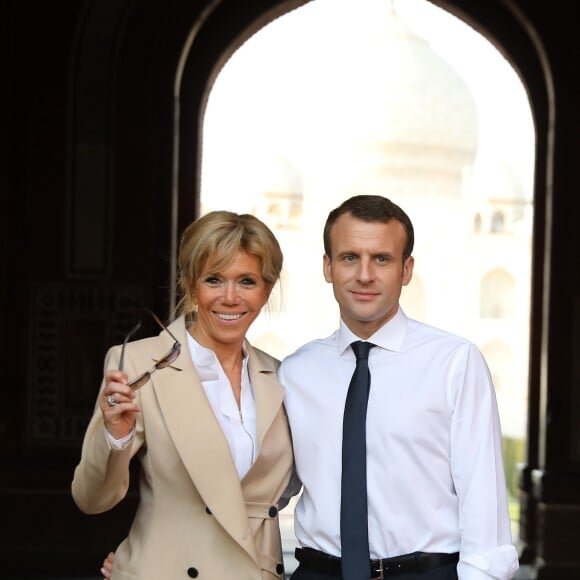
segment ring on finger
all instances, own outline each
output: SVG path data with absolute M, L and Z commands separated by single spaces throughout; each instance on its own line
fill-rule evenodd
M 117 405 L 118 403 L 112 394 L 106 397 L 106 400 L 109 407 L 113 407 Z

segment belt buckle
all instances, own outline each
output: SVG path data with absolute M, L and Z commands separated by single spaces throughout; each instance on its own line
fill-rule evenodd
M 372 570 L 372 573 L 377 575 L 372 576 L 370 580 L 384 580 L 385 577 L 384 574 L 385 571 L 383 567 L 383 563 L 382 559 L 378 559 L 378 568 Z

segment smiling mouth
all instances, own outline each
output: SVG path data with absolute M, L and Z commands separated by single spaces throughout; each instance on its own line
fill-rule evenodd
M 370 301 L 375 299 L 377 295 L 376 293 L 368 292 L 360 292 L 355 291 L 351 292 L 351 294 L 354 298 L 356 300 L 363 302 Z
M 241 319 L 244 315 L 244 313 L 233 314 L 219 313 L 216 312 L 215 314 L 217 318 L 227 321 L 233 321 Z

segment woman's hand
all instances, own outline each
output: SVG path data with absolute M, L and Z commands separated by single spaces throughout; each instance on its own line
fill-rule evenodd
M 103 562 L 103 565 L 100 571 L 102 575 L 104 580 L 110 580 L 111 577 L 114 558 L 115 555 L 114 552 L 110 552 L 107 556 Z
M 129 434 L 133 428 L 136 418 L 136 413 L 140 412 L 139 406 L 134 402 L 135 394 L 132 388 L 127 385 L 127 375 L 121 371 L 107 371 L 105 375 L 105 380 L 106 384 L 100 399 L 100 406 L 103 416 L 105 427 L 114 439 L 121 439 Z

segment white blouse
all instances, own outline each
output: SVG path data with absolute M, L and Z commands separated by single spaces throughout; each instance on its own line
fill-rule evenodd
M 254 463 L 258 452 L 256 438 L 256 411 L 253 393 L 247 367 L 248 356 L 244 344 L 243 353 L 243 362 L 241 380 L 241 395 L 239 409 L 235 399 L 231 385 L 220 363 L 213 351 L 202 346 L 187 332 L 188 345 L 191 357 L 199 376 L 206 395 L 218 422 L 227 440 L 240 480 L 244 477 Z

